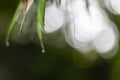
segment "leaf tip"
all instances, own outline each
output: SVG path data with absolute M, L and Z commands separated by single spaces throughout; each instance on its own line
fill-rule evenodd
M 6 42 L 6 45 L 7 47 L 11 45 L 10 44 L 9 42 Z
M 45 52 L 44 48 L 41 52 L 44 53 L 45 53 Z

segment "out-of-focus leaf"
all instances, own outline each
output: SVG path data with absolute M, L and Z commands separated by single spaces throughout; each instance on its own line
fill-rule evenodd
M 26 1 L 22 0 L 19 5 L 15 12 L 15 13 L 12 20 L 9 28 L 8 31 L 6 39 L 6 45 L 9 45 L 9 40 L 11 33 L 18 18 L 22 11 L 23 13 L 24 11 L 24 14 L 22 18 L 20 29 L 20 34 L 21 32 L 23 27 L 22 27 L 24 23 L 25 18 L 27 14 L 27 13 L 34 1 L 35 0 L 28 0 Z M 42 28 L 44 25 L 44 18 L 45 14 L 46 0 L 37 0 L 38 8 L 37 12 L 38 10 L 37 15 L 37 25 L 36 23 L 38 37 L 40 41 L 42 49 L 42 52 L 46 52 L 45 51 L 42 39 Z
M 40 20 L 40 24 L 43 25 L 44 25 L 44 21 L 45 13 L 46 1 L 47 0 L 38 0 L 38 13 Z
M 37 31 L 38 37 L 40 41 L 42 49 L 43 54 L 45 51 L 42 39 L 42 28 L 44 25 L 44 20 L 45 14 L 46 0 L 38 0 L 38 6 L 37 19 Z
M 10 36 L 15 24 L 20 13 L 20 10 L 21 2 L 20 2 L 16 10 L 11 22 L 7 33 L 6 41 L 6 45 L 9 46 L 9 40 Z
M 9 27 L 6 39 L 6 45 L 9 46 L 9 40 L 11 33 L 18 18 L 21 13 L 24 12 L 24 15 L 23 15 L 20 28 L 20 33 L 21 33 L 23 26 L 23 25 L 26 15 L 30 8 L 33 3 L 33 0 L 28 0 L 26 1 L 22 0 L 19 4 L 16 10 L 12 20 L 10 24 L 10 27 Z M 24 11 L 24 10 L 25 10 L 26 11 Z

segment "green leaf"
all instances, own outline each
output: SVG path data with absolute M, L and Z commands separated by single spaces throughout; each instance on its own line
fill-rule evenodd
M 20 12 L 20 8 L 21 4 L 19 4 L 16 10 L 11 22 L 7 33 L 6 40 L 6 46 L 9 46 L 9 42 L 10 36 L 16 22 Z
M 45 13 L 46 1 L 47 0 L 38 0 L 38 12 L 40 19 L 40 24 L 44 25 L 44 21 Z
M 20 33 L 22 32 L 22 29 L 23 29 L 23 24 L 26 17 L 27 12 L 29 11 L 30 8 L 31 8 L 31 6 L 33 4 L 33 0 L 24 1 L 24 0 L 20 2 L 16 10 L 9 27 L 7 34 L 7 37 L 6 37 L 6 45 L 9 46 L 9 39 L 10 39 L 10 35 L 11 35 L 13 28 L 15 27 L 14 25 L 15 25 L 15 24 L 20 14 L 21 14 L 21 12 L 24 12 L 24 15 L 23 15 L 22 21 L 20 26 Z M 25 10 L 25 11 L 24 11 Z
M 37 31 L 38 37 L 40 41 L 42 49 L 43 54 L 45 51 L 42 39 L 42 28 L 44 25 L 44 20 L 45 14 L 46 0 L 38 0 L 38 8 L 37 12 L 38 10 L 37 15 Z

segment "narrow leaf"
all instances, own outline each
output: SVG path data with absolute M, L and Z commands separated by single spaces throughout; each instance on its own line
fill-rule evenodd
M 7 33 L 6 40 L 6 46 L 9 46 L 9 40 L 10 36 L 15 24 L 20 13 L 21 1 L 17 8 L 11 22 Z
M 44 21 L 45 13 L 46 1 L 47 0 L 38 0 L 38 10 L 40 17 L 40 24 L 44 25 Z
M 46 4 L 46 0 L 38 0 L 38 8 L 37 12 L 38 10 L 37 15 L 37 31 L 38 37 L 40 41 L 42 49 L 43 54 L 45 51 L 42 39 L 42 27 L 44 26 L 44 22 L 45 10 Z

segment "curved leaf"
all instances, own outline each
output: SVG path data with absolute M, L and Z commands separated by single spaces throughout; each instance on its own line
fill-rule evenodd
M 44 20 L 45 14 L 46 0 L 38 0 L 38 8 L 37 12 L 38 10 L 37 15 L 37 31 L 38 37 L 40 41 L 42 49 L 43 54 L 45 51 L 42 39 L 42 28 L 44 25 Z
M 17 8 L 11 22 L 7 33 L 6 40 L 6 45 L 9 46 L 9 39 L 12 31 L 16 22 L 20 12 L 21 1 Z

